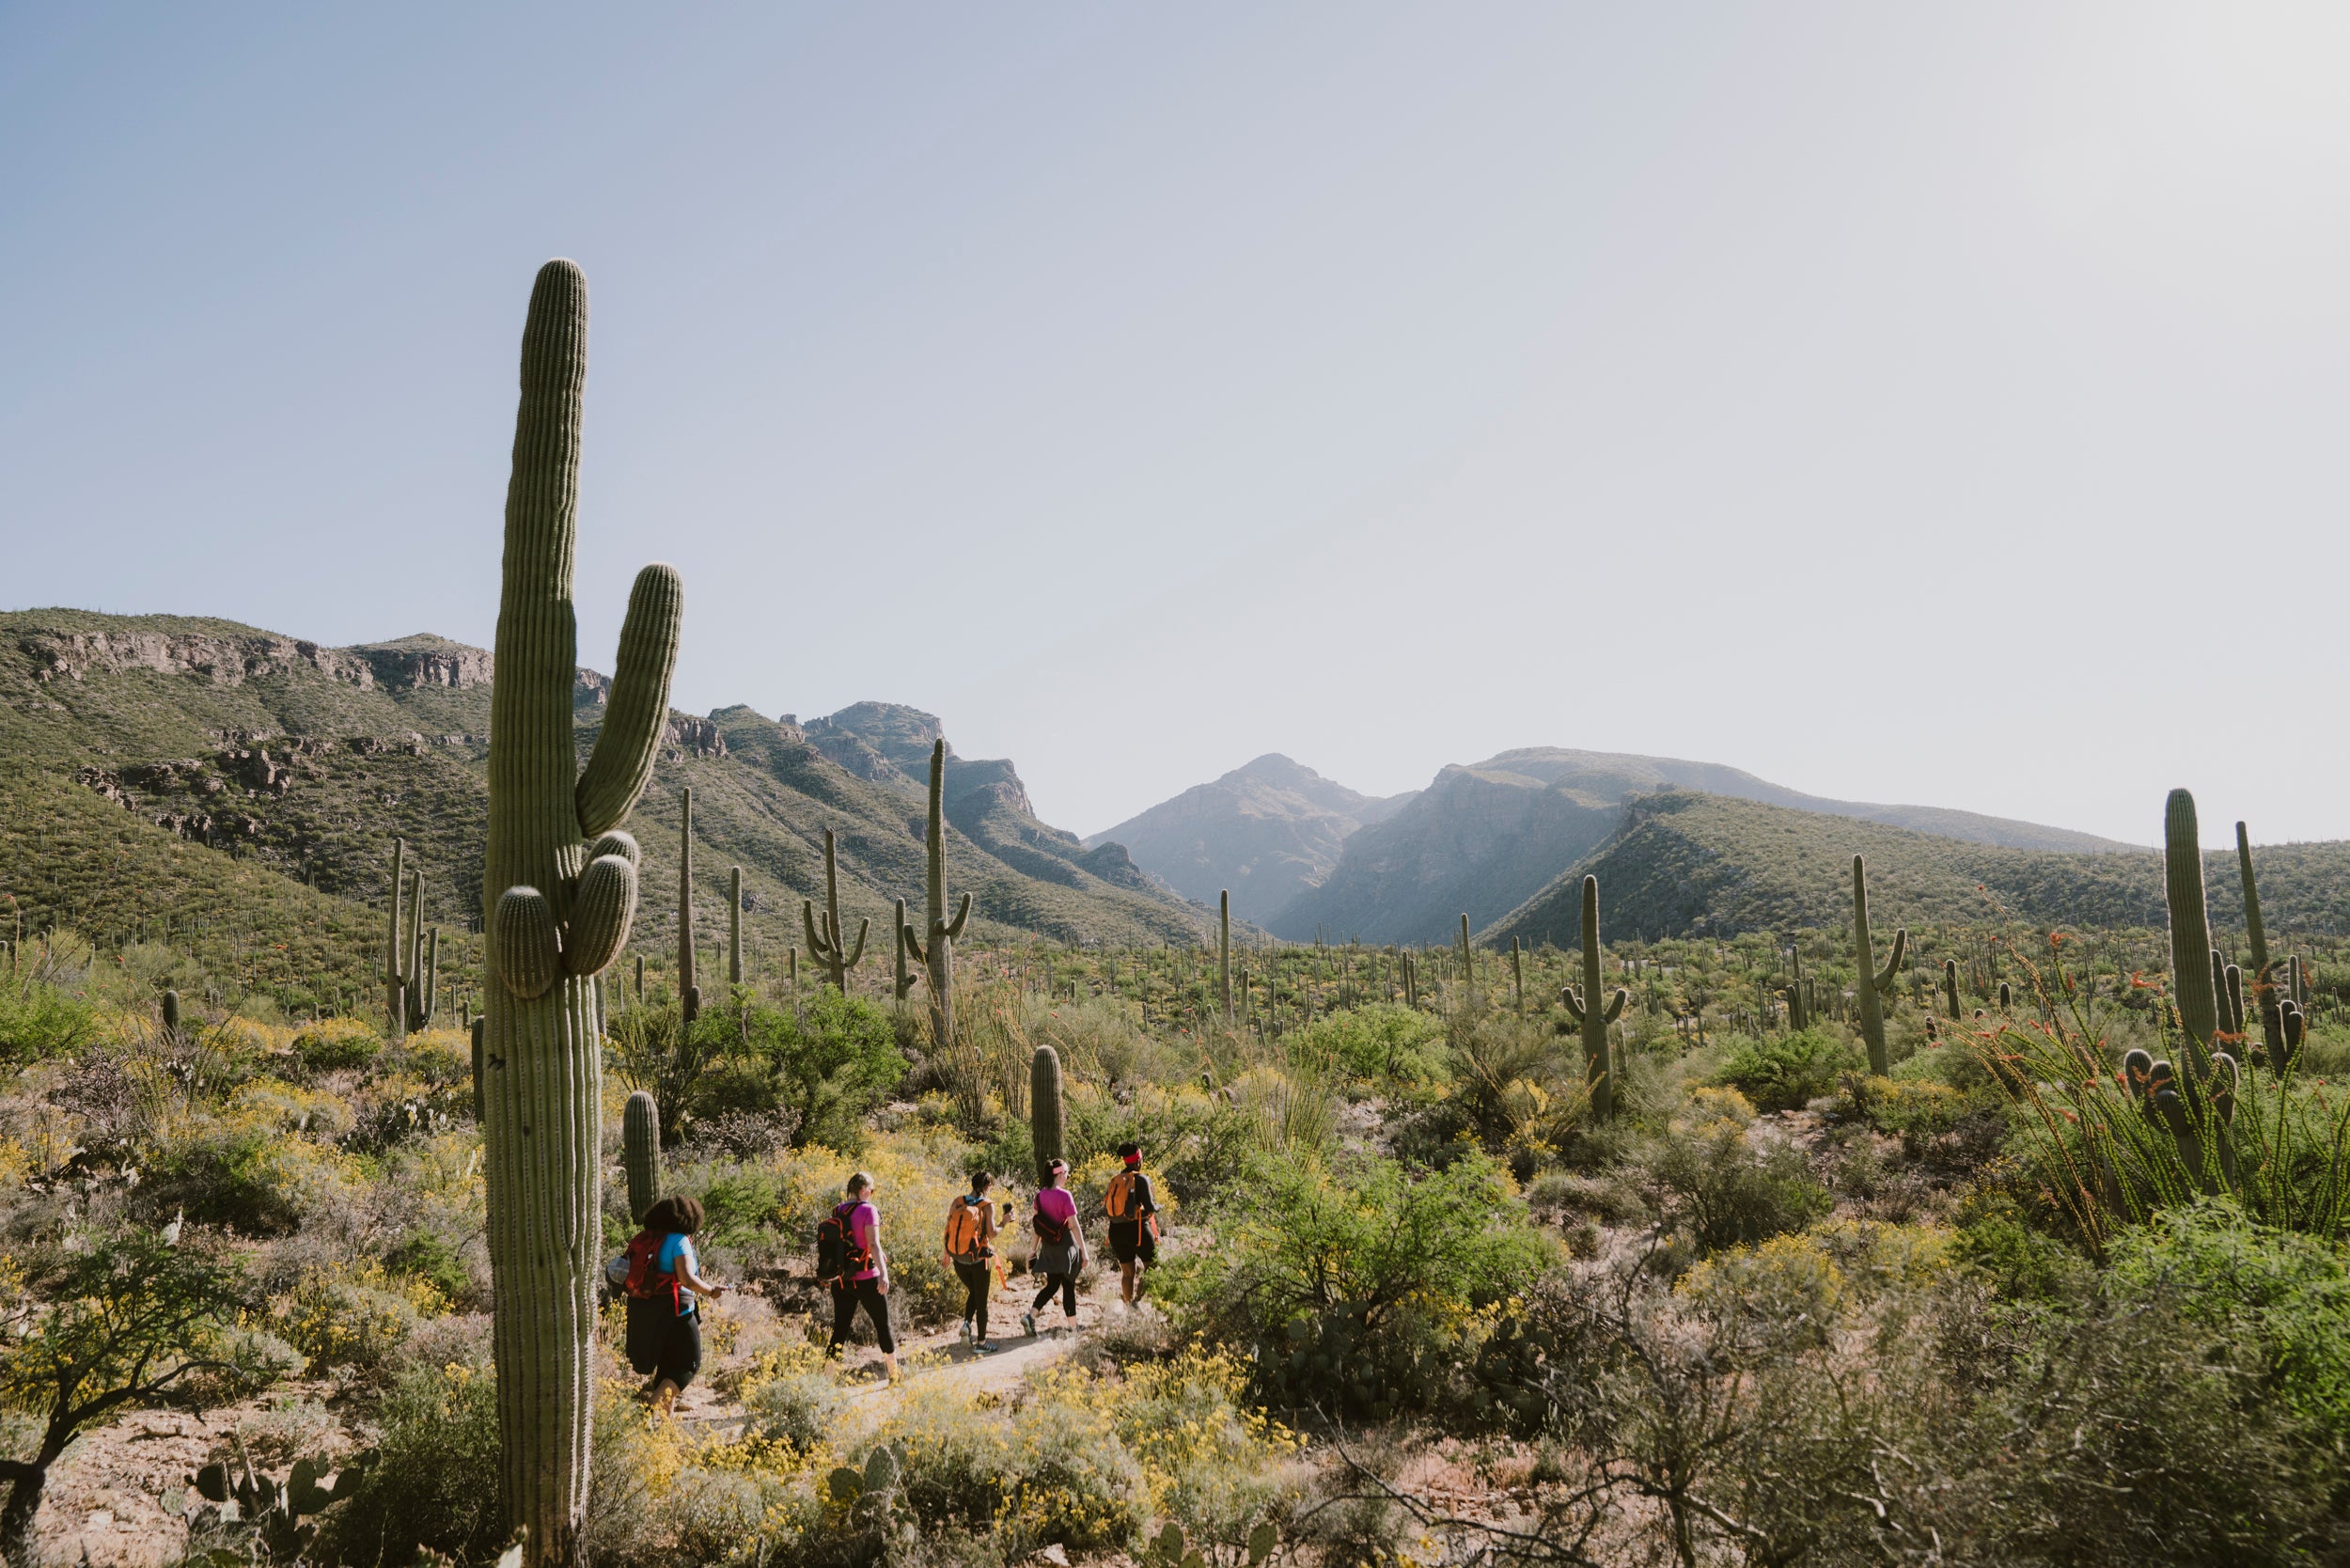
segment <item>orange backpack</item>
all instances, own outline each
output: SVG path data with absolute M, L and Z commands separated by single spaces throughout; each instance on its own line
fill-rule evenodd
M 1139 1184 L 1135 1171 L 1121 1171 L 1109 1183 L 1104 1200 L 1107 1216 L 1114 1221 L 1129 1221 L 1136 1218 L 1136 1190 Z
M 951 1205 L 945 1231 L 944 1247 L 949 1257 L 971 1262 L 989 1255 L 989 1249 L 982 1245 L 984 1231 L 983 1215 L 988 1212 L 985 1199 L 975 1204 L 968 1196 L 959 1195 Z

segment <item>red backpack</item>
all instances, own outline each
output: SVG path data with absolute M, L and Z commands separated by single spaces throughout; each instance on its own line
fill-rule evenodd
M 836 1207 L 817 1227 L 816 1239 L 818 1282 L 838 1288 L 847 1288 L 854 1282 L 854 1277 L 872 1266 L 871 1254 L 857 1242 L 851 1219 L 859 1203 L 853 1200 Z
M 654 1272 L 657 1256 L 666 1238 L 665 1234 L 645 1230 L 631 1239 L 627 1250 L 628 1269 L 624 1291 L 629 1297 L 646 1300 L 659 1299 L 666 1294 L 674 1308 L 678 1305 L 678 1286 L 674 1275 L 663 1276 Z

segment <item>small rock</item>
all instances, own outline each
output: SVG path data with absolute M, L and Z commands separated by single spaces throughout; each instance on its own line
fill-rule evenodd
M 1069 1560 L 1065 1548 L 1058 1542 L 1044 1547 L 1035 1554 L 1036 1560 L 1056 1564 L 1058 1568 L 1068 1568 Z

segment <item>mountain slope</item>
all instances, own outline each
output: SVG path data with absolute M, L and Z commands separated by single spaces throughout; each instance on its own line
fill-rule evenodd
M 1600 878 L 1603 931 L 1622 937 L 1845 928 L 1851 919 L 1850 863 L 1855 853 L 1868 858 L 1872 924 L 1886 940 L 1900 922 L 1978 922 L 2010 917 L 2038 925 L 2162 927 L 2166 922 L 2160 854 L 2145 849 L 2087 855 L 1983 844 L 1872 823 L 1684 791 L 1668 791 L 1632 801 L 1619 831 L 1540 893 L 1486 928 L 1481 939 L 1504 944 L 1512 936 L 1566 946 L 1580 940 L 1580 878 L 1588 872 Z M 2278 932 L 2333 933 L 2350 930 L 2350 842 L 2256 846 L 2254 855 L 2265 923 Z M 2232 849 L 2205 852 L 2209 917 L 2222 930 L 2241 930 L 2245 919 Z
M 1185 897 L 1214 906 L 1222 890 L 1230 889 L 1234 916 L 1261 924 L 1328 875 L 1338 862 L 1343 841 L 1361 827 L 1393 816 L 1412 796 L 1369 797 L 1344 787 L 1279 754 L 1267 754 L 1084 840 L 1090 846 L 1124 845 L 1135 863 Z
M 1332 873 L 1269 919 L 1270 930 L 1296 941 L 1322 932 L 1375 941 L 1434 941 L 1449 935 L 1465 911 L 1476 927 L 1501 918 L 1617 831 L 1627 800 L 1663 789 L 1694 790 L 1810 813 L 1903 827 L 1987 846 L 2065 853 L 2121 852 L 2125 846 L 2087 834 L 1942 808 L 1836 801 L 1802 794 L 1720 764 L 1538 746 L 1509 751 L 1470 766 L 1449 766 L 1386 821 L 1350 838 Z
M 429 917 L 457 928 L 478 924 L 493 655 L 433 636 L 337 650 L 222 620 L 46 610 L 0 615 L 0 757 L 15 769 L 47 773 L 195 847 L 227 853 L 368 905 L 385 898 L 391 836 L 402 835 L 425 872 Z M 657 954 L 672 937 L 679 790 L 696 789 L 697 941 L 723 944 L 728 868 L 744 866 L 751 948 L 775 964 L 801 936 L 799 900 L 822 890 L 822 829 L 838 833 L 844 917 L 873 919 L 870 964 L 887 966 L 892 898 L 921 903 L 928 738 L 916 774 L 885 760 L 866 778 L 837 762 L 798 727 L 734 707 L 704 718 L 672 714 L 650 788 L 628 825 L 647 850 L 648 880 L 635 945 Z M 1066 941 L 1157 942 L 1198 938 L 1198 915 L 1150 883 L 1115 847 L 1089 852 L 1073 836 L 1036 821 L 1010 762 L 949 760 L 949 883 L 973 894 L 980 931 L 1030 932 Z M 908 755 L 914 732 L 936 738 L 937 720 L 911 710 L 867 703 L 809 728 Z M 583 668 L 573 694 L 583 755 L 601 723 L 609 681 Z M 38 869 L 17 856 L 0 860 L 0 888 L 30 882 Z

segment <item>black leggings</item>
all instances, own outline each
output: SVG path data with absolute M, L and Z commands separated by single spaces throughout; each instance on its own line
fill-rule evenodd
M 878 1347 L 885 1354 L 894 1354 L 896 1348 L 890 1322 L 887 1297 L 881 1293 L 877 1279 L 857 1280 L 848 1289 L 833 1288 L 834 1320 L 829 1347 L 837 1351 L 848 1341 L 857 1308 L 861 1303 L 873 1327 Z
M 992 1267 L 985 1262 L 971 1262 L 959 1261 L 954 1263 L 954 1271 L 967 1293 L 963 1316 L 975 1322 L 975 1339 L 983 1340 L 987 1337 L 989 1302 L 993 1277 Z
M 1077 1315 L 1077 1274 L 1073 1272 L 1068 1274 L 1049 1273 L 1044 1276 L 1044 1285 L 1036 1296 L 1032 1305 L 1032 1310 L 1042 1310 L 1058 1291 L 1061 1294 L 1065 1315 L 1073 1321 Z

